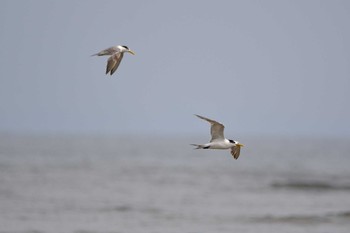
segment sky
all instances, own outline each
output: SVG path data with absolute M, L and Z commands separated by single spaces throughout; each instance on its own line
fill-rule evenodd
M 217 120 L 225 124 L 225 134 L 236 135 L 342 136 L 350 137 L 350 1 L 303 0 L 231 1 L 89 1 L 0 0 L 0 132 L 31 133 L 97 133 L 161 135 L 176 135 L 207 134 L 210 126 L 193 115 L 198 114 Z M 105 75 L 106 57 L 90 57 L 96 52 L 117 44 L 129 46 L 137 55 L 126 54 L 114 76 Z

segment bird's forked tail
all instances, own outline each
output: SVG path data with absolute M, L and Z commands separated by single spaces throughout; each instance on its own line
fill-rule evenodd
M 190 145 L 195 146 L 197 147 L 193 149 L 207 149 L 210 147 L 208 146 L 197 144 L 192 144 Z

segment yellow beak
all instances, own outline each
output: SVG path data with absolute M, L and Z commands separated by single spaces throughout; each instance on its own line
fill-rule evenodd
M 238 145 L 236 146 L 244 147 L 244 145 L 239 143 L 235 145 Z
M 133 55 L 135 55 L 135 53 L 131 50 L 126 51 L 130 53 Z

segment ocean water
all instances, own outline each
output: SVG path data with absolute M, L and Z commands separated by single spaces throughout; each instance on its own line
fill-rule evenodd
M 171 138 L 101 136 L 27 135 L 16 135 L 2 134 L 0 138 L 0 233 L 178 233 L 234 232 L 285 233 L 291 232 L 324 233 L 350 232 L 350 139 L 272 138 L 243 138 L 239 140 L 246 145 L 242 150 L 239 160 L 234 160 L 228 151 L 206 150 L 193 150 L 189 144 L 207 140 L 202 138 L 191 139 Z

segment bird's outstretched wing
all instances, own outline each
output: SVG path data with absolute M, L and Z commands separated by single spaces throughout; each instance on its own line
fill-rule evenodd
M 198 117 L 209 122 L 211 125 L 211 141 L 209 142 L 212 142 L 216 140 L 220 140 L 224 139 L 224 125 L 214 120 L 212 120 L 208 118 L 198 115 L 195 115 Z
M 107 62 L 106 73 L 107 75 L 110 71 L 110 75 L 112 75 L 117 69 L 123 57 L 123 53 L 119 52 L 117 52 L 110 57 L 109 58 Z
M 238 158 L 240 154 L 240 146 L 233 146 L 231 149 L 231 155 L 235 158 L 233 159 L 238 159 Z
M 97 53 L 92 55 L 93 56 L 98 56 L 111 55 L 116 54 L 114 53 L 119 52 L 119 49 L 115 46 L 108 48 Z

